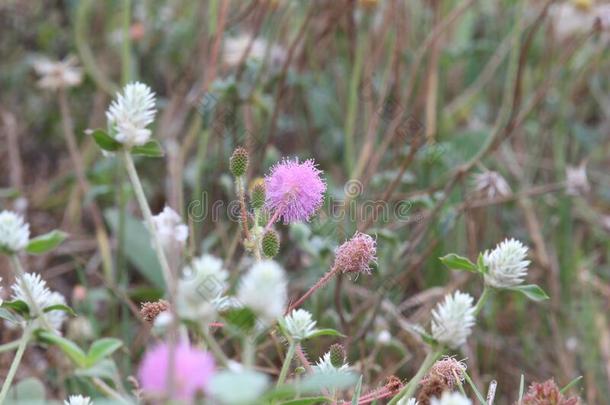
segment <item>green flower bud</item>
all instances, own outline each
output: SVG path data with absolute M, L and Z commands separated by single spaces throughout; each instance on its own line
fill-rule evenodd
M 266 192 L 265 187 L 264 180 L 259 178 L 254 181 L 251 188 L 250 192 L 250 196 L 251 204 L 254 209 L 259 209 L 263 207 L 265 202 L 266 196 Z
M 344 347 L 340 344 L 332 344 L 329 349 L 330 355 L 330 359 L 331 363 L 334 367 L 338 368 L 342 367 L 345 363 L 347 355 Z
M 268 230 L 264 235 L 262 239 L 262 249 L 263 253 L 267 258 L 271 258 L 275 257 L 278 253 L 280 244 L 279 235 L 276 231 L 272 230 Z
M 234 151 L 230 159 L 229 167 L 232 174 L 236 177 L 240 177 L 245 175 L 248 165 L 248 155 L 247 150 L 241 147 L 237 147 Z

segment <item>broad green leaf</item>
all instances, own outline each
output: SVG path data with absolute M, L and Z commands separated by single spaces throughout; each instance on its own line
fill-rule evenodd
M 86 368 L 80 368 L 75 370 L 75 374 L 79 376 L 88 377 L 95 377 L 114 381 L 119 374 L 117 367 L 114 361 L 108 358 L 102 360 L 94 365 Z
M 149 157 L 160 157 L 164 156 L 164 151 L 160 143 L 156 140 L 150 140 L 145 144 L 140 146 L 136 146 L 131 148 L 130 152 L 135 155 L 141 155 Z
M 25 301 L 19 300 L 13 301 L 4 301 L 0 307 L 3 308 L 8 309 L 14 312 L 27 319 L 29 318 L 30 311 L 28 305 Z
M 223 404 L 242 405 L 258 403 L 258 399 L 263 395 L 267 388 L 269 381 L 268 377 L 264 374 L 257 372 L 248 370 L 242 372 L 222 371 L 215 374 L 210 381 L 209 390 L 213 398 Z
M 456 270 L 463 270 L 471 272 L 478 272 L 477 266 L 468 259 L 453 253 L 447 255 L 440 258 L 441 262 L 446 266 L 451 269 Z
M 83 350 L 77 345 L 73 342 L 54 333 L 41 330 L 37 334 L 40 340 L 44 342 L 58 346 L 77 366 L 82 367 L 87 367 L 87 356 Z
M 130 263 L 147 279 L 156 287 L 161 290 L 165 290 L 165 285 L 162 274 L 161 268 L 155 252 L 152 247 L 150 236 L 148 231 L 142 221 L 126 213 L 124 217 L 125 221 L 125 236 L 124 243 L 125 247 L 124 251 Z M 115 209 L 110 209 L 105 211 L 105 217 L 114 234 L 118 234 L 120 229 L 119 222 L 119 211 Z
M 544 290 L 537 285 L 532 284 L 530 285 L 522 285 L 509 288 L 507 289 L 520 292 L 526 296 L 530 299 L 534 301 L 542 301 L 550 298 L 549 297 Z
M 313 332 L 308 338 L 309 339 L 321 336 L 331 336 L 344 337 L 346 336 L 333 329 L 327 328 L 325 329 L 318 329 Z
M 100 129 L 94 129 L 91 133 L 96 144 L 102 149 L 106 151 L 114 152 L 122 148 L 123 145 L 115 139 L 113 138 L 104 131 Z
M 103 359 L 109 356 L 121 347 L 123 344 L 119 339 L 113 338 L 103 338 L 94 342 L 91 346 L 87 355 L 87 363 L 90 367 L 94 365 Z
M 57 311 L 62 311 L 67 313 L 71 316 L 76 316 L 76 314 L 73 309 L 66 305 L 61 304 L 57 304 L 55 305 L 54 305 L 43 308 L 43 312 L 48 313 L 46 312 Z
M 56 230 L 50 232 L 32 239 L 31 239 L 26 247 L 26 253 L 33 254 L 37 255 L 46 253 L 54 249 L 65 240 L 68 235 L 64 232 Z

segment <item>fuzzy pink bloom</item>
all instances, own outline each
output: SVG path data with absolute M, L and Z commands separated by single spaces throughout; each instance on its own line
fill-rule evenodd
M 198 392 L 203 391 L 207 386 L 215 370 L 214 359 L 209 353 L 190 346 L 188 343 L 183 342 L 176 346 L 174 352 L 174 373 L 173 382 L 174 398 L 192 404 Z M 144 392 L 155 397 L 163 397 L 166 393 L 170 374 L 169 355 L 169 344 L 162 343 L 147 351 L 140 366 L 138 374 L 141 386 Z
M 376 241 L 369 235 L 358 232 L 356 232 L 352 238 L 338 247 L 335 253 L 335 268 L 345 273 L 365 273 L 370 274 L 371 269 L 370 264 L 376 261 Z
M 322 171 L 316 168 L 314 161 L 310 159 L 302 162 L 285 159 L 273 167 L 270 174 L 265 177 L 266 195 L 266 208 L 272 212 L 274 216 L 281 217 L 285 223 L 290 223 L 309 220 L 314 213 L 319 209 L 323 201 L 323 195 L 327 187 L 321 176 Z

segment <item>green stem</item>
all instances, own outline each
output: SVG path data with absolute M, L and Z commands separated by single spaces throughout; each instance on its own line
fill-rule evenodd
M 441 349 L 428 353 L 416 374 L 407 384 L 387 405 L 396 405 L 400 399 L 412 397 L 416 390 L 419 382 L 430 368 L 441 355 L 443 354 L 444 350 Z
M 25 280 L 25 272 L 17 255 L 13 253 L 10 257 L 10 261 L 14 270 L 15 277 L 20 279 L 22 288 L 29 302 L 27 303 L 29 307 L 32 307 L 35 317 L 37 317 L 45 328 L 54 333 L 54 328 L 50 325 L 38 303 L 35 299 L 31 291 L 28 284 Z
M 227 367 L 229 363 L 229 360 L 222 350 L 220 346 L 217 342 L 213 336 L 209 331 L 207 325 L 204 325 L 202 331 L 204 339 L 209 348 L 223 366 Z
M 107 396 L 121 403 L 126 404 L 131 404 L 131 402 L 123 397 L 123 396 L 111 387 L 104 382 L 101 378 L 95 377 L 91 380 L 97 388 Z
M 4 344 L 0 345 L 0 353 L 13 350 L 14 349 L 18 347 L 21 341 L 20 339 Z
M 249 368 L 253 368 L 255 365 L 255 356 L 256 348 L 255 344 L 256 336 L 245 336 L 243 340 L 243 357 L 244 365 Z
M 19 342 L 19 345 L 15 356 L 12 362 L 4 383 L 0 392 L 0 404 L 4 403 L 6 396 L 14 378 L 28 343 L 31 335 L 30 326 L 27 326 Z
M 464 376 L 466 380 L 471 387 L 475 394 L 477 398 L 481 404 L 486 405 L 486 401 L 483 396 L 479 391 L 468 374 L 469 373 L 464 373 Z
M 296 344 L 294 341 L 290 341 L 288 349 L 277 383 L 277 387 L 281 386 L 285 381 L 286 378 L 296 350 Z
M 131 0 L 125 0 L 125 7 L 123 15 L 123 40 L 121 53 L 122 67 L 122 84 L 125 85 L 130 81 L 131 75 L 131 47 L 130 36 L 131 14 Z
M 482 293 L 474 308 L 474 313 L 475 317 L 479 314 L 483 307 L 485 303 L 489 297 L 491 293 L 491 288 L 486 285 L 485 285 Z

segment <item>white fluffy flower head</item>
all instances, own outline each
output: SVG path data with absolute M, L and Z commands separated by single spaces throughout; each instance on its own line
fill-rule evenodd
M 149 139 L 152 131 L 147 128 L 154 120 L 156 114 L 155 101 L 155 95 L 149 87 L 142 83 L 136 82 L 127 84 L 124 88 L 122 93 L 117 94 L 117 98 L 113 102 L 108 109 L 106 113 L 107 119 L 111 130 L 111 134 L 118 141 L 128 146 L 141 145 L 145 144 Z
M 259 320 L 265 324 L 270 324 L 283 315 L 287 300 L 287 284 L 285 272 L 277 262 L 270 260 L 265 260 L 255 264 L 242 278 L 237 293 L 238 300 L 241 304 L 250 308 L 259 316 Z
M 25 223 L 21 216 L 11 211 L 4 210 L 0 214 L 0 251 L 4 251 L 10 253 L 15 253 L 25 248 L 29 240 L 30 233 L 29 228 L 29 224 Z
M 313 367 L 314 371 L 320 373 L 324 374 L 347 373 L 349 370 L 349 364 L 346 363 L 339 367 L 335 367 L 332 363 L 331 358 L 331 352 L 329 351 L 324 354 L 316 363 Z
M 446 295 L 444 301 L 438 304 L 436 308 L 432 312 L 432 335 L 439 342 L 452 348 L 456 348 L 464 344 L 472 329 L 475 323 L 475 319 L 473 303 L 473 297 L 468 294 L 457 291 L 452 295 Z
M 154 226 L 162 244 L 166 249 L 181 248 L 184 246 L 188 237 L 188 227 L 184 224 L 180 215 L 170 207 L 166 206 L 163 211 L 153 217 Z
M 316 321 L 312 319 L 312 314 L 306 310 L 300 309 L 296 309 L 284 318 L 284 324 L 287 332 L 294 340 L 298 341 L 306 339 L 316 332 Z
M 507 239 L 496 246 L 494 250 L 484 252 L 483 261 L 488 270 L 484 277 L 487 284 L 493 287 L 500 288 L 512 287 L 522 283 L 527 273 L 527 269 L 530 261 L 526 260 L 528 248 L 519 241 L 512 239 Z
M 57 292 L 50 291 L 45 282 L 38 274 L 30 273 L 26 273 L 23 277 L 18 279 L 12 286 L 12 300 L 21 300 L 28 304 L 30 311 L 30 317 L 36 316 L 34 308 L 38 307 L 41 311 L 48 307 L 55 305 L 65 305 L 66 303 L 64 296 Z M 44 314 L 46 321 L 53 329 L 57 330 L 61 329 L 62 325 L 66 318 L 64 311 L 51 311 Z M 35 321 L 39 327 L 43 327 L 44 324 L 38 319 Z
M 83 75 L 82 69 L 77 66 L 77 58 L 70 56 L 61 61 L 53 61 L 44 57 L 36 59 L 33 63 L 33 68 L 40 77 L 38 82 L 38 86 L 45 89 L 55 90 L 61 88 L 66 88 L 75 86 L 81 83 Z
M 190 265 L 186 266 L 184 270 L 183 275 L 178 282 L 178 293 L 176 299 L 176 303 L 178 314 L 183 318 L 193 320 L 210 320 L 215 314 L 218 307 L 220 298 L 227 288 L 227 281 L 229 274 L 223 267 L 223 261 L 209 254 L 205 254 L 200 257 L 193 260 Z
M 93 405 L 93 403 L 89 397 L 85 397 L 81 395 L 74 395 L 76 396 L 71 396 L 67 399 L 69 400 L 64 401 L 64 405 Z
M 432 398 L 430 404 L 433 405 L 472 405 L 472 401 L 458 392 L 451 393 L 447 391 L 445 391 L 440 398 Z

